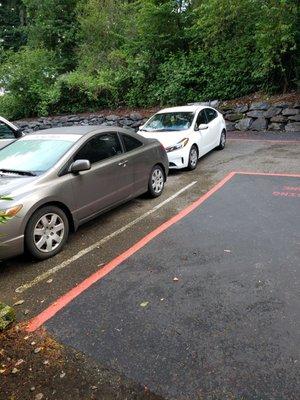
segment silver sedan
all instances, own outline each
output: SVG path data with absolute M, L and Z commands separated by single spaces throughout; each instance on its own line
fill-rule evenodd
M 146 192 L 154 198 L 162 193 L 168 173 L 168 159 L 163 146 L 156 140 L 144 138 L 130 131 L 121 128 L 86 126 L 80 127 L 56 128 L 37 132 L 17 140 L 0 151 L 0 195 L 5 195 L 13 200 L 0 200 L 0 213 L 7 221 L 1 227 L 0 259 L 22 254 L 25 250 L 38 259 L 46 259 L 58 253 L 66 242 L 70 230 L 76 230 L 81 224 L 114 207 Z

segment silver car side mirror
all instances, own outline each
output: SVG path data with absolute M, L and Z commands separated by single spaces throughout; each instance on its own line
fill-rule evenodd
M 70 167 L 70 172 L 71 172 L 76 174 L 80 172 L 89 170 L 91 169 L 91 165 L 89 160 L 80 159 L 73 162 Z

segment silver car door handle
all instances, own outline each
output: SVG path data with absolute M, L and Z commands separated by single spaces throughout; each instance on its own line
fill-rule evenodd
M 126 166 L 128 162 L 128 160 L 124 160 L 126 161 L 122 161 L 117 164 L 120 166 L 126 167 Z

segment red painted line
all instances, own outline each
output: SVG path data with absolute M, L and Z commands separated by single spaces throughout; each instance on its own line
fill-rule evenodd
M 286 177 L 293 177 L 300 178 L 300 174 L 281 173 L 267 173 L 259 172 L 241 171 L 237 171 L 233 173 L 235 174 L 248 175 L 269 176 L 273 176 Z
M 259 142 L 263 142 L 267 143 L 267 142 L 271 143 L 288 144 L 300 144 L 300 140 L 283 140 L 265 139 L 257 139 L 239 138 L 230 138 L 230 137 L 226 140 L 231 141 L 244 141 Z
M 91 286 L 112 271 L 124 261 L 143 247 L 153 239 L 186 216 L 199 206 L 217 191 L 237 173 L 231 172 L 210 190 L 190 205 L 161 225 L 147 235 L 123 253 L 111 261 L 102 268 L 90 276 L 68 292 L 58 299 L 47 308 L 35 317 L 29 321 L 26 329 L 28 332 L 32 332 L 42 326 L 46 321 L 50 319 L 58 312 L 74 299 Z

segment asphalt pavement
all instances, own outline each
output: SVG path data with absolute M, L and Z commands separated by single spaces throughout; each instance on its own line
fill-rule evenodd
M 213 151 L 201 159 L 196 170 L 191 172 L 183 171 L 171 171 L 163 195 L 153 200 L 143 196 L 113 210 L 82 226 L 76 233 L 71 235 L 65 248 L 60 254 L 53 258 L 42 262 L 34 262 L 24 256 L 0 262 L 0 286 L 1 300 L 9 304 L 13 304 L 20 300 L 25 300 L 22 304 L 16 307 L 18 320 L 27 320 L 33 317 L 62 295 L 96 271 L 103 265 L 123 252 L 147 234 L 204 194 L 229 173 L 233 171 L 243 171 L 285 173 L 300 173 L 300 138 L 298 143 L 275 142 L 239 140 L 229 140 L 226 149 L 222 151 Z
M 235 174 L 224 181 L 213 191 L 171 221 L 173 222 L 156 230 L 156 236 L 134 247 L 120 264 L 112 263 L 113 269 L 92 284 L 80 289 L 81 293 L 45 322 L 45 327 L 59 342 L 71 347 L 139 384 L 148 386 L 149 390 L 167 399 L 231 398 L 238 399 L 294 399 L 299 392 L 300 320 L 299 308 L 300 204 L 300 177 L 264 175 Z

